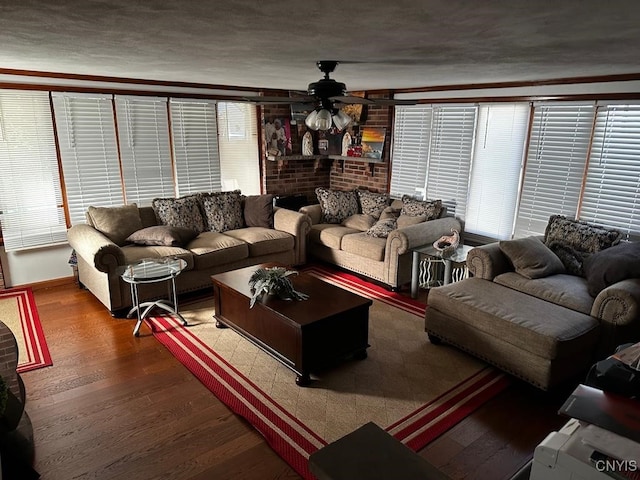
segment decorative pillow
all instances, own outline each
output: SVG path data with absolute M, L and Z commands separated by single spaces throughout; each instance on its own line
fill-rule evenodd
M 629 278 L 640 278 L 640 242 L 634 242 L 630 243 L 624 242 L 591 255 L 584 261 L 584 271 L 590 295 L 596 297 L 600 291 L 613 284 Z
M 565 268 L 559 257 L 553 252 L 539 239 L 535 237 L 527 237 L 525 238 L 499 242 L 499 248 L 509 259 L 513 265 L 516 272 L 529 279 L 542 278 L 547 276 L 566 272 Z
M 407 215 L 400 215 L 397 220 L 397 227 L 400 228 L 421 223 L 426 221 L 426 215 L 413 216 Z
M 441 200 L 434 200 L 432 201 L 428 200 L 424 201 L 415 199 L 408 195 L 403 195 L 402 199 L 403 207 L 402 205 L 401 215 L 417 216 L 426 215 L 426 221 L 440 218 L 443 208 Z
M 349 216 L 359 213 L 358 208 L 357 194 L 353 191 L 345 191 L 333 190 L 322 187 L 317 187 L 315 192 L 322 211 L 322 223 L 335 223 L 339 224 Z
M 88 223 L 106 236 L 113 242 L 119 246 L 125 245 L 127 237 L 132 233 L 142 228 L 142 224 L 137 205 L 134 203 L 120 207 L 97 207 L 89 206 L 86 214 Z
M 209 193 L 200 195 L 200 199 L 206 222 L 207 230 L 217 232 L 223 232 L 236 229 L 243 228 L 244 224 L 242 204 L 242 198 L 240 190 Z
M 564 216 L 552 215 L 545 230 L 544 243 L 560 258 L 568 273 L 579 276 L 583 276 L 583 261 L 591 254 L 603 250 L 619 243 L 623 235 L 620 231 L 576 220 L 569 219 Z
M 258 227 L 273 228 L 274 222 L 274 215 L 273 200 L 274 196 L 270 194 L 263 195 L 247 196 L 244 199 L 243 216 L 244 214 L 244 222 L 247 227 Z
M 366 234 L 373 237 L 382 238 L 387 238 L 390 232 L 391 232 L 397 228 L 397 220 L 394 218 L 389 218 L 387 219 L 381 219 L 373 226 L 366 231 Z
M 385 208 L 381 214 L 380 219 L 380 220 L 387 219 L 398 219 L 401 211 L 401 207 L 399 208 L 395 208 L 391 206 Z
M 368 214 L 355 214 L 345 219 L 342 223 L 342 225 L 348 228 L 352 228 L 361 231 L 365 231 L 372 227 L 376 222 L 373 216 Z
M 141 229 L 128 236 L 127 241 L 138 245 L 183 247 L 199 234 L 192 229 L 181 227 L 174 227 L 163 225 L 158 226 L 153 226 Z
M 160 223 L 167 226 L 188 228 L 198 233 L 204 232 L 205 228 L 204 220 L 201 213 L 199 205 L 198 195 L 190 195 L 178 198 L 157 198 L 152 201 L 152 206 Z
M 364 214 L 371 215 L 375 220 L 379 219 L 383 210 L 389 206 L 390 197 L 386 194 L 376 193 L 365 190 L 358 189 L 356 192 L 360 207 L 360 211 Z

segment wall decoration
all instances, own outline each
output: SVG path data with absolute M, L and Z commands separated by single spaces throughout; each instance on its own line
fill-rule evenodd
M 384 146 L 384 142 L 386 133 L 386 128 L 363 127 L 361 130 L 362 134 L 361 145 L 362 143 L 362 157 L 381 159 Z
M 291 129 L 289 119 L 280 118 L 268 119 L 264 127 L 266 144 L 267 154 L 277 156 L 289 155 L 292 153 L 291 136 Z
M 362 104 L 349 104 L 340 108 L 353 119 L 353 124 L 358 125 L 365 123 L 367 115 L 367 106 Z M 350 95 L 365 98 L 364 92 L 350 92 Z
M 318 149 L 320 154 L 338 155 L 342 155 L 342 140 L 345 132 L 341 131 L 335 128 L 325 131 L 318 131 Z

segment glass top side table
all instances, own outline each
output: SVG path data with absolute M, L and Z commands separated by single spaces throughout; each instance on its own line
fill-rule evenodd
M 420 246 L 412 249 L 411 297 L 416 299 L 420 284 L 430 284 L 432 281 L 431 277 L 433 265 L 439 263 L 444 264 L 444 274 L 442 284 L 446 284 L 466 278 L 468 271 L 466 267 L 466 260 L 468 252 L 475 247 L 467 245 L 461 245 L 450 255 L 443 257 L 442 252 L 434 248 L 432 244 Z M 426 258 L 421 261 L 423 254 Z M 460 268 L 454 268 L 454 266 L 460 266 Z
M 125 266 L 122 271 L 121 278 L 126 282 L 130 284 L 132 301 L 133 305 L 126 318 L 131 318 L 135 312 L 138 318 L 132 334 L 139 337 L 139 330 L 143 320 L 155 308 L 159 308 L 168 312 L 179 318 L 186 327 L 187 322 L 178 311 L 177 293 L 174 279 L 187 267 L 186 260 L 175 258 L 168 259 L 144 259 L 136 263 Z M 168 299 L 164 299 L 140 303 L 138 286 L 142 284 L 158 283 L 158 282 L 168 281 Z

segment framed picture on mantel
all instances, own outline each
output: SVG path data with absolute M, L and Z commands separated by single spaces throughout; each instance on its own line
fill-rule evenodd
M 362 157 L 381 159 L 383 151 L 386 132 L 386 128 L 366 127 L 361 127 L 362 136 L 361 140 L 362 148 Z

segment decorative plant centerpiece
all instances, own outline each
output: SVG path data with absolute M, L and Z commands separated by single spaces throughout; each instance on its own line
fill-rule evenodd
M 252 275 L 249 280 L 249 285 L 252 292 L 252 296 L 250 302 L 250 308 L 252 308 L 259 297 L 263 294 L 273 294 L 284 300 L 304 300 L 308 298 L 308 295 L 294 289 L 289 276 L 299 273 L 293 270 L 288 270 L 284 267 L 266 267 L 264 268 L 258 268 Z
M 433 243 L 433 247 L 437 250 L 440 251 L 442 256 L 445 257 L 451 256 L 459 246 L 460 237 L 459 232 L 453 228 L 451 229 L 452 235 L 445 235 L 441 237 Z

